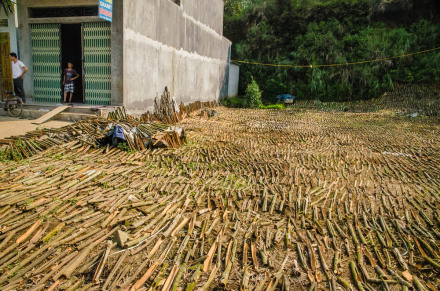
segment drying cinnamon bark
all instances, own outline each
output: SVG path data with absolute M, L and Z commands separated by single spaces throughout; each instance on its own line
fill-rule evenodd
M 112 290 L 211 290 L 217 288 L 232 290 L 409 290 L 434 290 L 439 284 L 440 199 L 438 192 L 440 185 L 439 124 L 394 117 L 385 113 L 363 114 L 316 112 L 293 109 L 280 111 L 256 110 L 236 110 L 217 108 L 219 114 L 207 119 L 196 111 L 177 124 L 187 132 L 188 143 L 175 148 L 146 149 L 130 152 L 113 149 L 54 144 L 37 151 L 24 162 L 2 161 L 0 168 L 0 289 L 35 290 L 103 289 Z M 125 240 L 116 243 L 122 231 Z

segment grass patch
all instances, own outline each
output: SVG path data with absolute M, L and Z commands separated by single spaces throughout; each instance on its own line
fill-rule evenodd
M 222 105 L 229 108 L 244 108 L 245 106 L 245 101 L 243 97 L 242 96 L 238 96 L 236 97 L 226 98 L 224 99 L 220 102 L 221 104 Z
M 272 104 L 268 105 L 263 105 L 258 108 L 262 109 L 284 109 L 285 107 L 285 105 L 283 104 Z
M 220 103 L 224 106 L 230 108 L 247 108 L 246 101 L 244 97 L 243 96 L 239 96 L 237 97 L 227 98 L 222 100 Z M 268 105 L 261 105 L 257 108 L 262 109 L 284 109 L 286 105 L 282 104 L 270 104 Z

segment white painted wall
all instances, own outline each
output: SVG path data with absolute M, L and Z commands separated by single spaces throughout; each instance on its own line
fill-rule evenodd
M 240 66 L 237 65 L 233 63 L 231 63 L 229 69 L 229 76 L 228 93 L 228 97 L 236 97 L 238 94 L 239 82 L 239 78 Z
M 17 39 L 17 31 L 15 14 L 10 14 L 12 15 L 6 16 L 6 15 L 2 9 L 0 9 L 0 19 L 8 19 L 8 27 L 0 27 L 0 32 L 8 32 L 10 36 L 11 52 L 14 52 L 18 54 Z

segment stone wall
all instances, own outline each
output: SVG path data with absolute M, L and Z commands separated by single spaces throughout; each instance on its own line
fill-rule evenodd
M 223 16 L 223 0 L 182 0 L 180 6 L 169 0 L 151 0 L 147 1 L 123 1 L 123 34 L 124 44 L 123 48 L 124 104 L 131 113 L 136 114 L 153 108 L 154 98 L 161 95 L 166 85 L 178 103 L 186 102 L 218 100 L 222 88 L 226 80 L 228 67 L 228 56 L 230 41 L 222 36 Z

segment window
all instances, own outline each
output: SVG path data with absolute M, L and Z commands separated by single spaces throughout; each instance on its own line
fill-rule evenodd
M 64 17 L 69 17 L 92 16 L 98 16 L 98 6 L 82 6 L 78 7 L 77 6 L 73 7 L 56 7 L 34 8 L 29 8 L 29 18 L 43 18 Z
M 8 19 L 0 19 L 0 27 L 8 27 Z

